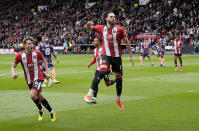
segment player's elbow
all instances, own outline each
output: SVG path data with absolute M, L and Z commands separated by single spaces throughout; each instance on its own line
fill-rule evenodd
M 111 82 L 109 81 L 105 81 L 106 86 L 110 86 L 111 84 Z
M 126 45 L 130 45 L 129 42 L 129 41 L 126 36 L 123 40 Z

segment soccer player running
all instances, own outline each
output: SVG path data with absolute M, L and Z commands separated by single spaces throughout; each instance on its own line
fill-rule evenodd
M 51 115 L 51 120 L 53 123 L 56 119 L 56 113 L 51 107 L 48 102 L 44 97 L 41 92 L 42 90 L 41 85 L 43 80 L 44 80 L 42 72 L 40 68 L 39 61 L 41 59 L 47 72 L 46 74 L 48 78 L 49 76 L 47 68 L 47 64 L 43 56 L 40 51 L 34 50 L 33 49 L 33 45 L 35 41 L 32 37 L 28 37 L 23 40 L 23 42 L 25 50 L 18 53 L 11 67 L 11 70 L 13 78 L 16 79 L 18 76 L 18 74 L 16 74 L 15 70 L 18 64 L 21 63 L 21 65 L 24 71 L 25 78 L 30 90 L 30 97 L 34 103 L 35 103 L 39 110 L 39 116 L 38 121 L 43 121 L 44 111 L 42 108 L 42 105 L 49 111 Z
M 49 87 L 52 83 L 52 81 L 49 76 L 47 79 L 46 75 L 46 71 L 43 65 L 42 60 L 39 61 L 40 67 L 40 68 L 43 74 L 44 80 L 41 86 L 42 87 L 46 87 L 46 82 L 48 79 L 49 83 Z M 37 45 L 36 49 L 40 51 L 41 51 L 41 50 L 43 47 L 44 43 L 42 41 L 42 37 L 38 36 L 37 38 L 36 36 L 36 45 Z
M 182 65 L 183 67 L 182 62 L 182 52 L 183 44 L 179 37 L 179 36 L 174 37 L 176 38 L 172 43 L 172 48 L 174 53 L 174 57 L 175 67 L 176 67 L 175 71 L 178 71 L 177 58 L 179 58 L 180 64 L 180 71 L 183 71 Z
M 40 50 L 43 55 L 45 58 L 48 64 L 48 68 L 52 69 L 51 70 L 51 75 L 52 73 L 53 82 L 50 78 L 48 84 L 49 87 L 52 83 L 52 82 L 55 83 L 60 83 L 60 81 L 57 81 L 56 78 L 55 70 L 54 65 L 52 60 L 52 56 L 51 58 L 52 54 L 53 56 L 56 60 L 57 63 L 59 63 L 59 61 L 56 55 L 55 54 L 54 48 L 50 45 L 50 42 L 48 38 L 46 38 L 44 39 L 44 43 L 41 47 L 40 45 Z
M 142 45 L 143 53 L 142 54 L 141 65 L 140 65 L 142 68 L 143 64 L 145 57 L 146 57 L 150 60 L 151 66 L 154 66 L 154 64 L 150 56 L 150 48 L 152 44 L 153 43 L 148 42 L 147 39 L 145 39 Z
M 96 78 L 97 79 L 99 72 L 100 66 L 101 54 L 102 50 L 101 45 L 102 39 L 100 37 L 96 37 L 93 42 L 93 45 L 97 46 L 96 47 L 93 52 L 94 54 L 94 59 L 88 64 L 88 68 L 90 68 L 92 64 L 93 65 L 95 63 L 97 63 L 95 74 L 95 76 L 93 80 L 94 83 Z M 95 92 L 92 91 L 92 88 L 89 89 L 89 91 L 87 96 L 86 98 L 85 96 L 85 101 L 88 103 L 92 103 L 96 104 L 96 100 L 98 91 L 98 87 L 97 87 Z M 106 86 L 110 86 L 114 84 L 117 81 L 115 80 L 110 80 L 109 75 L 110 77 L 111 69 L 109 66 L 107 73 L 104 77 L 104 79 Z M 93 96 L 91 100 L 91 98 L 87 99 L 87 97 L 92 97 L 91 96 L 93 92 Z M 92 85 L 90 86 L 92 87 Z M 90 101 L 87 101 L 88 100 Z
M 142 45 L 143 43 L 140 39 L 140 43 L 139 41 L 138 45 L 139 54 L 140 56 L 139 55 L 140 61 L 142 61 L 143 49 Z
M 159 38 L 157 44 L 158 42 L 158 46 L 157 50 L 158 54 L 158 58 L 160 62 L 160 67 L 164 67 L 165 65 L 164 53 L 165 51 L 166 40 L 161 36 L 161 38 Z
M 129 60 L 131 61 L 132 65 L 133 66 L 134 66 L 134 62 L 132 56 L 132 54 L 129 42 L 125 30 L 121 27 L 117 25 L 115 25 L 116 20 L 115 18 L 115 14 L 111 12 L 108 13 L 106 13 L 105 16 L 106 25 L 99 25 L 93 26 L 93 21 L 88 21 L 86 27 L 88 31 L 91 31 L 92 29 L 99 33 L 102 39 L 102 49 L 100 67 L 99 72 L 96 78 L 93 82 L 91 88 L 93 92 L 96 92 L 98 85 L 101 79 L 107 74 L 109 66 L 112 65 L 112 69 L 115 74 L 116 80 L 116 86 L 117 96 L 115 100 L 118 105 L 120 110 L 124 110 L 123 106 L 120 99 L 122 92 L 122 74 L 123 76 L 122 62 L 121 55 L 122 57 L 121 40 L 123 40 L 126 45 L 127 49 L 129 53 Z M 88 100 L 86 101 L 90 101 L 89 100 L 90 97 L 85 96 Z

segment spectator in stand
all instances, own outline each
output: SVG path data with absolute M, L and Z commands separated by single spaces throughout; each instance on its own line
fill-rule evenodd
M 0 4 L 0 44 L 10 44 L 11 47 L 16 44 L 20 43 L 27 35 L 48 37 L 52 38 L 53 46 L 62 46 L 62 39 L 65 39 L 70 42 L 74 41 L 73 45 L 80 44 L 91 44 L 94 33 L 90 32 L 86 32 L 84 25 L 88 19 L 92 19 L 94 22 L 94 24 L 101 24 L 103 23 L 102 19 L 105 12 L 113 11 L 116 15 L 117 19 L 117 24 L 125 27 L 128 33 L 128 38 L 134 37 L 133 41 L 136 41 L 135 36 L 141 33 L 148 33 L 162 34 L 171 36 L 170 41 L 173 39 L 174 34 L 180 34 L 183 38 L 183 43 L 187 46 L 189 42 L 198 38 L 199 32 L 199 2 L 197 1 L 185 0 L 181 1 L 177 0 L 154 0 L 144 6 L 138 5 L 139 0 L 116 0 L 102 1 L 98 2 L 98 0 L 83 0 L 80 2 L 77 0 L 66 1 L 60 0 L 52 1 L 44 0 L 34 1 L 22 0 L 18 1 L 14 0 L 3 0 Z M 89 8 L 85 8 L 85 2 L 96 2 L 96 4 Z M 43 10 L 38 10 L 39 5 L 47 8 Z M 78 40 L 80 35 L 82 37 L 80 41 Z

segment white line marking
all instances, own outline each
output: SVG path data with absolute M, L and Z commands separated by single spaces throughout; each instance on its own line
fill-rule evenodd
M 37 109 L 34 104 L 29 98 L 29 93 L 28 88 L 27 86 L 27 91 L 18 91 L 14 90 L 6 91 L 0 91 L 0 94 L 1 98 L 6 98 L 4 99 L 0 99 L 0 103 L 5 106 L 0 106 L 0 112 L 1 110 L 0 117 L 0 121 L 20 118 L 30 116 L 36 117 L 37 113 Z M 57 111 L 62 111 L 75 110 L 85 108 L 91 108 L 95 106 L 98 106 L 106 104 L 116 104 L 114 101 L 115 96 L 105 95 L 99 95 L 97 104 L 92 106 L 83 101 L 84 95 L 85 94 L 68 93 L 48 92 L 43 92 L 44 96 L 46 97 L 53 108 Z M 149 97 L 133 96 L 135 97 L 127 96 L 123 96 L 121 101 L 127 101 L 147 99 Z M 11 96 L 16 96 L 14 97 L 9 97 Z M 118 110 L 116 105 L 116 110 Z
M 199 92 L 199 90 L 189 90 L 186 92 L 194 92 L 192 93 L 196 92 L 194 93 Z

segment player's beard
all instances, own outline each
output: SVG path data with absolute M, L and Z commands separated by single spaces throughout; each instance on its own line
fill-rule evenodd
M 108 21 L 108 23 L 112 26 L 116 25 L 115 24 L 115 21 Z

